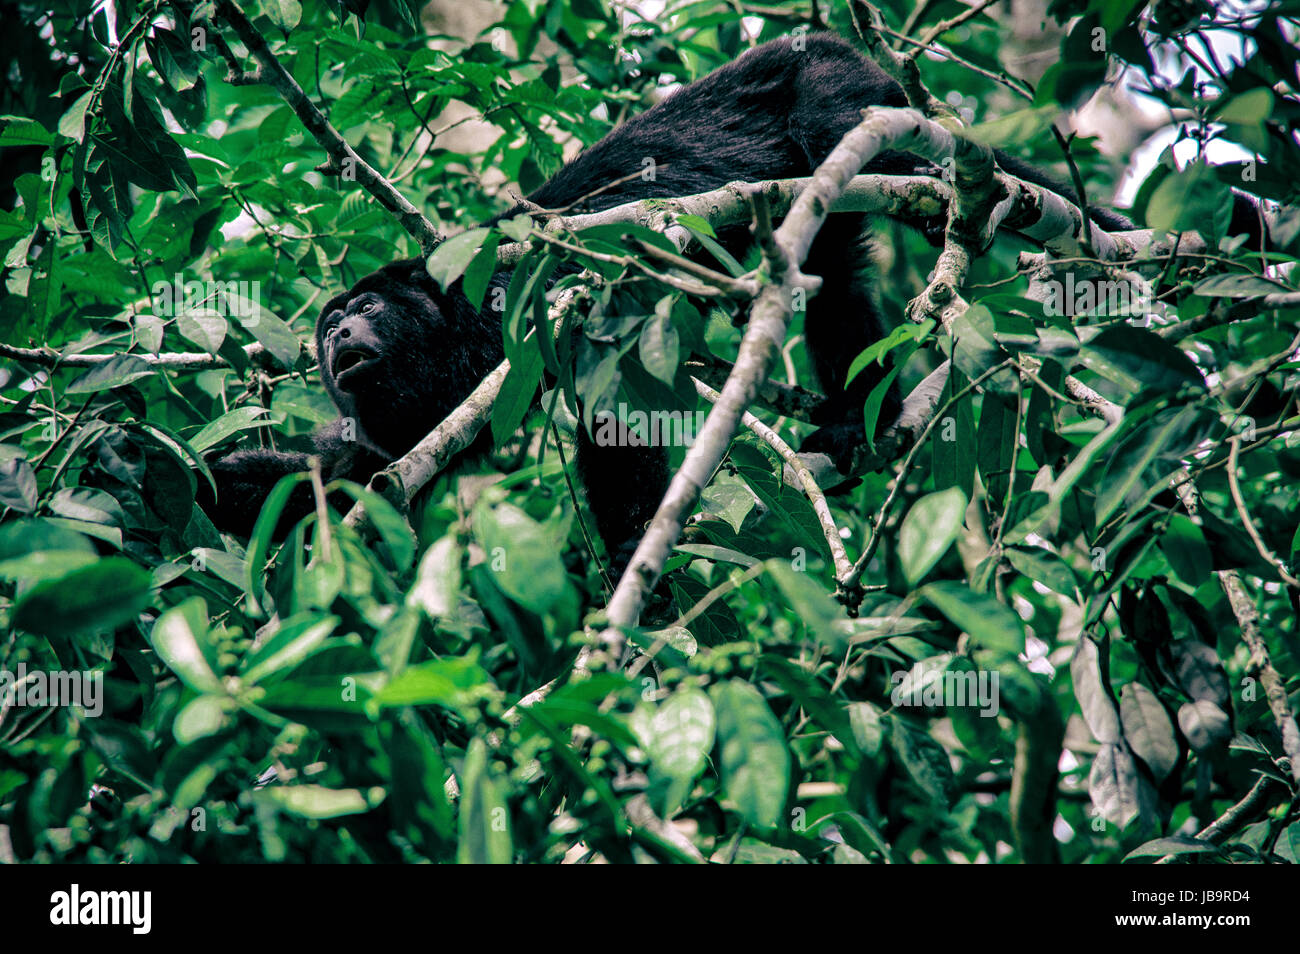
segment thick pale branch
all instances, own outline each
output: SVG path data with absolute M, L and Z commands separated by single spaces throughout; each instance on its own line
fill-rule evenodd
M 851 569 L 839 531 L 825 497 L 814 476 L 801 458 L 775 431 L 749 412 L 745 412 L 741 420 L 747 428 L 776 451 L 788 467 L 792 469 L 809 500 L 819 521 L 832 556 L 836 577 L 840 578 Z M 716 402 L 720 396 L 717 391 L 697 379 L 693 379 L 698 393 L 710 402 Z
M 621 655 L 624 630 L 636 625 L 641 610 L 702 490 L 723 458 L 749 404 L 753 401 L 786 335 L 793 293 L 807 284 L 799 268 L 827 214 L 864 164 L 885 148 L 911 149 L 920 144 L 927 152 L 943 147 L 934 141 L 936 127 L 913 110 L 865 110 L 863 122 L 849 132 L 817 170 L 773 237 L 785 259 L 783 268 L 768 271 L 783 276 L 779 284 L 765 285 L 755 302 L 740 345 L 738 358 L 699 434 L 672 482 L 606 609 L 610 627 L 603 635 L 615 660 Z
M 1237 570 L 1221 570 L 1216 573 L 1242 634 L 1242 639 L 1250 651 L 1250 669 L 1257 675 L 1264 690 L 1272 716 L 1281 736 L 1282 748 L 1290 762 L 1290 773 L 1295 782 L 1300 786 L 1300 729 L 1286 691 L 1285 681 L 1273 666 L 1267 646 L 1259 626 L 1259 613 L 1253 600 L 1246 591 Z

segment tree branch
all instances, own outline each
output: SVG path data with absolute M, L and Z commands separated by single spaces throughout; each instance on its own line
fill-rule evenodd
M 833 559 L 836 578 L 841 578 L 851 569 L 839 530 L 835 523 L 824 494 L 813 475 L 801 458 L 775 431 L 748 411 L 742 415 L 742 421 L 746 427 L 776 451 L 788 467 L 792 469 L 809 500 L 820 523 Z M 698 394 L 715 404 L 721 396 L 718 392 L 699 380 L 693 378 Z
M 340 170 L 355 170 L 357 181 L 387 210 L 395 216 L 405 231 L 416 239 L 425 255 L 430 254 L 442 238 L 430 221 L 414 206 L 380 173 L 363 160 L 334 128 L 283 66 L 240 8 L 231 0 L 216 0 L 217 15 L 232 27 L 250 53 L 260 64 L 261 78 L 275 89 Z
M 0 356 L 49 368 L 62 367 L 93 367 L 118 357 L 127 352 L 118 352 L 106 354 L 64 354 L 48 347 L 26 348 L 0 343 Z M 199 370 L 230 365 L 222 355 L 203 352 L 180 352 L 176 353 L 144 354 L 134 355 L 148 364 L 163 369 L 186 370 Z M 242 347 L 249 359 L 255 359 L 266 353 L 264 347 L 257 342 Z
M 740 345 L 738 358 L 701 430 L 671 482 L 664 499 L 617 586 L 607 608 L 609 628 L 601 635 L 615 661 L 621 656 L 625 630 L 636 625 L 645 599 L 658 577 L 704 487 L 724 455 L 747 407 L 753 400 L 785 338 L 794 293 L 810 284 L 799 270 L 818 231 L 835 202 L 865 163 L 885 148 L 912 149 L 920 144 L 927 152 L 941 147 L 932 133 L 939 128 L 912 110 L 866 109 L 863 121 L 846 135 L 816 171 L 809 186 L 798 197 L 773 239 L 784 261 L 768 264 L 767 274 L 783 276 L 779 281 L 764 285 L 755 302 Z

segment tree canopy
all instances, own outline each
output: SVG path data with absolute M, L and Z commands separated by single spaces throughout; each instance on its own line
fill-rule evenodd
M 0 153 L 0 860 L 114 862 L 940 862 L 1195 863 L 1299 861 L 1300 476 L 1297 37 L 1295 4 L 1053 0 L 1027 25 L 998 2 L 826 3 L 536 1 L 481 5 L 482 21 L 458 32 L 443 3 L 269 0 L 20 3 L 5 21 Z M 826 30 L 848 39 L 901 83 L 911 110 L 871 109 L 840 149 L 858 164 L 900 142 L 943 170 L 939 176 L 830 176 L 630 204 L 600 213 L 541 209 L 480 228 L 629 116 L 768 39 Z M 502 308 L 506 364 L 424 444 L 366 486 L 295 474 L 276 487 L 248 541 L 218 532 L 198 502 L 212 455 L 238 446 L 296 448 L 337 414 L 318 378 L 312 329 L 322 303 L 381 265 L 423 253 L 431 276 L 482 301 L 497 268 L 513 270 Z M 798 249 L 836 209 L 947 216 L 941 249 L 890 219 L 876 228 L 879 298 L 893 328 L 854 367 L 892 357 L 905 413 L 882 426 L 848 486 L 794 453 L 822 402 L 804 349 Z M 671 452 L 676 481 L 621 580 L 570 477 L 573 435 L 598 409 L 622 407 L 692 430 Z M 1053 171 L 1082 195 L 1077 205 L 993 168 L 991 146 Z M 719 246 L 716 229 L 753 220 L 757 247 L 740 261 Z M 288 494 L 312 485 L 317 511 L 276 535 Z M 1092 220 L 1119 195 L 1135 228 L 1103 231 Z M 483 430 L 494 452 L 444 467 Z M 873 434 L 884 392 L 861 409 Z

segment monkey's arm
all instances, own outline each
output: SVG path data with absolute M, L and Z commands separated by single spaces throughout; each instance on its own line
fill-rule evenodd
M 208 463 L 217 485 L 217 495 L 215 501 L 206 483 L 200 482 L 198 501 L 218 529 L 243 536 L 250 535 L 262 507 L 275 485 L 287 475 L 308 471 L 311 454 L 300 452 L 282 452 L 263 449 L 234 451 Z M 355 441 L 343 440 L 341 423 L 337 421 L 315 432 L 313 441 L 324 479 L 346 478 L 364 484 L 390 461 L 386 456 Z M 295 487 L 283 511 L 277 536 L 314 509 L 314 500 L 310 486 L 304 482 Z M 351 498 L 331 495 L 331 502 L 337 507 L 346 507 Z

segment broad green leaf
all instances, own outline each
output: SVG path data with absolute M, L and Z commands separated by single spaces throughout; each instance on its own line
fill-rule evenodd
M 272 421 L 258 420 L 263 415 L 269 413 L 266 408 L 258 406 L 244 406 L 228 412 L 205 425 L 190 441 L 191 448 L 201 453 L 214 446 L 226 438 L 242 431 L 270 425 Z
M 481 504 L 474 511 L 474 532 L 487 554 L 487 564 L 493 579 L 503 592 L 530 611 L 540 614 L 547 612 L 565 593 L 568 585 L 567 577 L 559 548 L 552 532 L 513 504 L 501 503 L 494 507 Z
M 476 737 L 470 742 L 460 776 L 459 831 L 457 862 L 464 864 L 509 864 L 513 859 L 509 812 L 499 785 L 491 773 L 486 744 Z
M 1201 699 L 1182 705 L 1178 712 L 1179 725 L 1193 750 L 1203 754 L 1225 748 L 1232 735 L 1232 724 L 1226 713 L 1214 703 L 1208 700 Z
M 648 319 L 639 337 L 639 354 L 645 369 L 656 378 L 671 386 L 674 380 L 679 362 L 680 343 L 678 333 L 671 319 L 671 299 L 667 298 L 668 309 L 657 307 L 655 314 Z
M 269 19 L 286 36 L 299 26 L 302 15 L 302 8 L 299 0 L 268 0 L 262 6 Z
M 250 537 L 245 566 L 245 590 L 248 595 L 248 610 L 254 617 L 263 615 L 262 604 L 266 594 L 264 574 L 266 558 L 281 515 L 290 496 L 298 485 L 310 479 L 308 473 L 296 473 L 282 478 L 271 491 L 263 505 Z
M 1102 817 L 1124 829 L 1135 820 L 1148 821 L 1153 819 L 1156 806 L 1156 793 L 1141 776 L 1131 754 L 1121 745 L 1103 742 L 1095 758 L 1089 777 L 1089 791 L 1093 805 Z
M 1013 658 L 1024 652 L 1024 623 L 1014 610 L 991 595 L 974 592 L 964 584 L 952 581 L 945 581 L 926 585 L 917 593 L 945 616 L 959 629 L 970 634 L 980 646 Z
M 122 386 L 153 374 L 152 366 L 138 355 L 120 354 L 94 365 L 65 389 L 65 394 L 85 394 Z
M 407 605 L 418 606 L 432 618 L 449 616 L 459 605 L 462 573 L 463 548 L 455 536 L 449 534 L 434 542 L 421 558 L 416 574 L 416 579 L 407 596 Z
M 1198 443 L 1200 430 L 1196 425 L 1202 414 L 1197 406 L 1189 405 L 1174 411 L 1170 409 L 1139 425 L 1110 456 L 1098 485 L 1095 512 L 1096 523 L 1100 527 L 1122 505 L 1126 504 L 1134 511 L 1165 487 L 1164 478 L 1181 466 L 1181 451 L 1189 451 Z
M 274 785 L 253 792 L 253 801 L 268 803 L 287 813 L 311 819 L 324 819 L 367 812 L 381 803 L 385 796 L 383 789 L 377 787 L 364 791 L 355 788 L 337 789 L 314 784 L 296 784 L 292 785 Z
M 712 703 L 703 691 L 693 688 L 682 688 L 657 705 L 643 703 L 631 714 L 630 725 L 650 759 L 652 768 L 651 787 L 653 796 L 658 796 L 659 808 L 667 815 L 674 814 L 701 770 L 714 743 L 715 719 Z M 664 783 L 658 787 L 656 776 L 662 777 Z
M 284 621 L 270 637 L 263 635 L 265 642 L 256 650 L 244 659 L 240 672 L 241 680 L 245 683 L 251 685 L 268 676 L 287 671 L 298 664 L 323 643 L 340 621 L 338 616 L 318 616 L 313 613 L 305 613 Z
M 873 757 L 880 749 L 884 735 L 883 714 L 878 706 L 869 702 L 854 702 L 847 705 L 852 733 L 859 748 L 867 757 Z
M 1208 853 L 1220 853 L 1221 849 L 1213 843 L 1184 837 L 1175 836 L 1154 839 L 1146 842 L 1124 856 L 1124 861 L 1146 857 L 1161 857 L 1169 855 Z
M 910 586 L 915 586 L 934 566 L 956 540 L 962 528 L 967 501 L 966 496 L 959 487 L 951 487 L 921 498 L 913 505 L 904 519 L 898 533 L 898 551 L 905 576 Z
M 0 506 L 14 510 L 20 513 L 29 514 L 35 511 L 38 498 L 38 487 L 33 466 L 26 460 L 19 457 L 0 462 Z
M 227 723 L 227 715 L 234 706 L 234 701 L 228 697 L 205 693 L 194 698 L 177 713 L 172 726 L 174 736 L 181 745 L 186 745 L 219 732 Z
M 1016 571 L 1028 579 L 1041 583 L 1050 589 L 1074 600 L 1078 594 L 1078 581 L 1072 568 L 1058 556 L 1050 551 L 1038 549 L 1030 550 L 1008 547 L 1004 552 L 1004 556 Z
M 201 693 L 223 691 L 222 684 L 213 667 L 212 661 L 215 656 L 215 649 L 210 635 L 206 604 L 202 597 L 195 596 L 169 609 L 158 618 L 151 633 L 150 641 L 162 662 L 180 677 L 189 688 Z
M 1109 397 L 1122 402 L 1142 391 L 1175 392 L 1182 388 L 1205 389 L 1205 383 L 1201 373 L 1187 355 L 1168 341 L 1151 331 L 1126 325 L 1106 329 L 1082 347 L 1079 356 L 1084 364 L 1105 379 L 1097 384 Z
M 1124 736 L 1136 755 L 1147 764 L 1158 782 L 1163 782 L 1176 763 L 1179 753 L 1172 723 L 1157 696 L 1141 683 L 1126 683 L 1121 689 L 1120 708 Z
M 150 603 L 151 574 L 126 557 L 108 557 L 41 583 L 24 593 L 14 604 L 11 624 L 20 629 L 48 636 L 72 636 L 80 633 L 110 631 L 133 619 Z
M 794 570 L 786 560 L 769 560 L 765 565 L 765 572 L 776 585 L 779 597 L 793 612 L 796 618 L 806 624 L 818 640 L 832 646 L 841 644 L 845 635 L 836 626 L 844 617 L 843 611 L 823 585 L 808 574 Z
M 1181 688 L 1194 700 L 1206 700 L 1218 706 L 1225 706 L 1229 700 L 1229 686 L 1223 666 L 1214 648 L 1194 639 L 1182 639 L 1173 643 L 1170 648 L 1174 664 L 1174 670 Z
M 886 717 L 889 728 L 889 741 L 894 753 L 912 780 L 938 806 L 951 806 L 957 797 L 957 785 L 947 751 L 924 731 L 908 720 L 892 713 Z
M 1160 543 L 1160 547 L 1171 567 L 1181 580 L 1195 589 L 1208 579 L 1213 567 L 1213 555 L 1199 526 L 1184 514 L 1173 514 Z
M 473 658 L 457 657 L 444 660 L 433 660 L 407 667 L 389 681 L 372 697 L 377 706 L 396 706 L 436 704 L 455 709 L 471 708 L 478 700 L 496 692 L 489 677 Z
M 1080 635 L 1070 666 L 1072 685 L 1084 719 L 1096 740 L 1103 743 L 1119 743 L 1122 737 L 1120 715 L 1108 685 L 1104 682 L 1099 649 L 1095 641 L 1086 635 Z
M 288 324 L 257 301 L 251 301 L 249 309 L 236 309 L 235 316 L 240 325 L 246 330 L 284 367 L 292 368 L 302 352 L 303 344 Z
M 759 828 L 772 828 L 782 820 L 789 785 L 790 759 L 783 730 L 760 693 L 747 682 L 735 679 L 711 686 L 709 694 L 716 712 L 719 767 L 725 794 L 749 824 Z
M 429 275 L 436 281 L 445 292 L 450 284 L 461 277 L 479 252 L 490 232 L 488 228 L 472 228 L 460 234 L 444 240 L 434 251 L 427 261 L 426 266 Z

